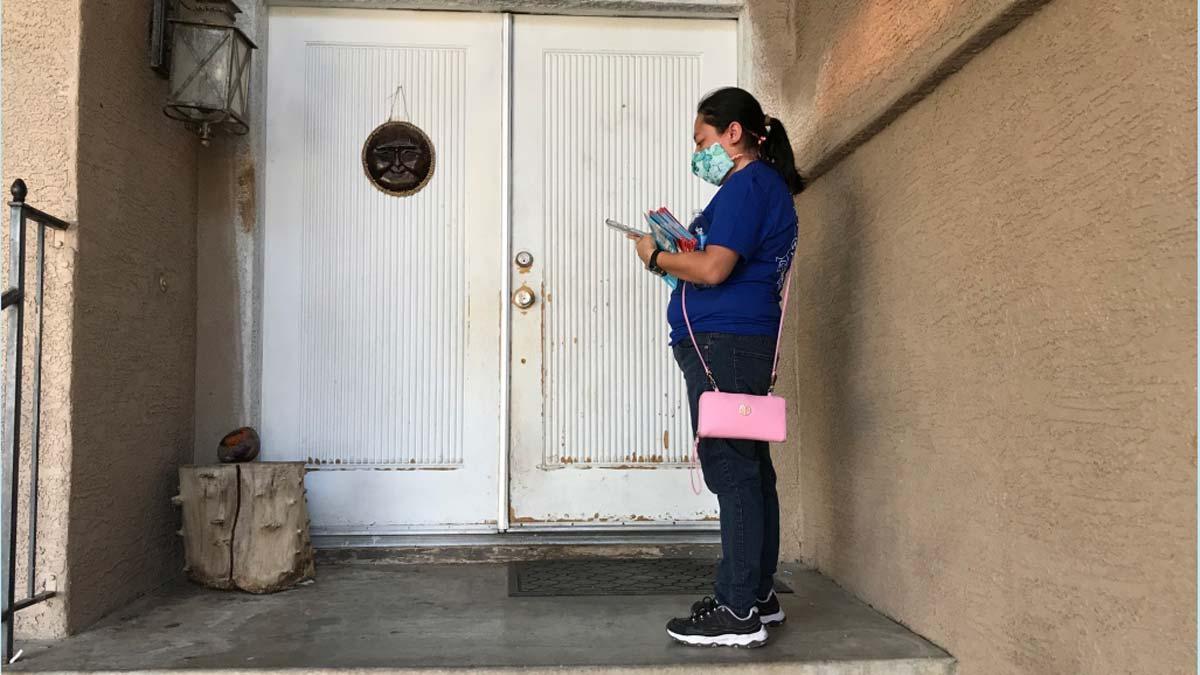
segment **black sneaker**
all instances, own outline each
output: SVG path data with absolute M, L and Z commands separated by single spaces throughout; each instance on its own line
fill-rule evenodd
M 758 647 L 765 643 L 768 637 L 767 632 L 758 617 L 758 609 L 753 607 L 745 617 L 739 617 L 730 609 L 723 605 L 719 605 L 711 598 L 706 598 L 693 605 L 693 611 L 690 617 L 672 619 L 667 625 L 667 632 L 672 638 L 686 644 L 700 646 Z
M 775 592 L 772 588 L 766 599 L 761 599 L 756 601 L 756 608 L 762 624 L 765 626 L 777 626 L 783 624 L 786 619 L 786 616 Z

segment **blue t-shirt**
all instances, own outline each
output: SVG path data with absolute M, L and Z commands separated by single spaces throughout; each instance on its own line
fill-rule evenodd
M 717 332 L 745 335 L 776 335 L 780 318 L 780 292 L 797 245 L 797 218 L 792 197 L 784 180 L 772 167 L 761 161 L 755 161 L 728 177 L 702 213 L 708 225 L 706 246 L 719 245 L 735 251 L 740 257 L 728 278 L 720 284 L 706 287 L 688 283 L 687 304 L 693 331 L 697 333 Z M 679 298 L 684 285 L 682 281 L 673 292 L 668 308 L 671 345 L 689 339 Z

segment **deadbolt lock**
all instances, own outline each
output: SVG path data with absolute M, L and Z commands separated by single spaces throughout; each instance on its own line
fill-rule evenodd
M 533 255 L 527 251 L 519 251 L 515 257 L 515 262 L 518 267 L 527 269 L 531 267 L 533 263 Z

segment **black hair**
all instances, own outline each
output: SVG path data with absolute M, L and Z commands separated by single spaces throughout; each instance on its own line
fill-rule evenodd
M 711 92 L 702 99 L 698 106 L 697 113 L 709 125 L 724 133 L 733 122 L 738 122 L 745 133 L 744 143 L 752 148 L 757 145 L 760 158 L 781 175 L 792 194 L 798 194 L 805 188 L 805 182 L 796 169 L 792 147 L 781 120 L 765 115 L 760 104 L 751 93 L 736 87 L 727 87 Z

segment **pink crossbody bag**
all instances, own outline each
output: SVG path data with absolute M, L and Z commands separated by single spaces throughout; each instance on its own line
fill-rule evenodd
M 686 281 L 681 293 L 682 310 L 692 343 L 712 389 L 701 394 L 698 407 L 697 431 L 693 449 L 689 477 L 693 492 L 699 494 L 700 490 L 696 480 L 698 446 L 701 438 L 719 438 L 777 442 L 786 441 L 786 400 L 773 394 L 777 375 L 783 324 L 786 314 L 791 274 L 790 269 L 784 283 L 784 292 L 770 383 L 767 395 L 721 392 L 712 373 L 696 342 L 686 307 Z

